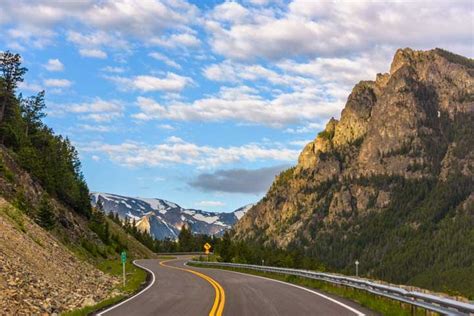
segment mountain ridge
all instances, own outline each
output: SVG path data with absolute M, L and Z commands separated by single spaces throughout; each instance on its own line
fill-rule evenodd
M 474 60 L 439 49 L 418 51 L 407 48 L 395 52 L 389 73 L 377 74 L 375 81 L 362 81 L 356 84 L 348 98 L 339 120 L 331 119 L 324 130 L 302 150 L 296 166 L 281 173 L 263 198 L 236 224 L 234 237 L 286 249 L 301 249 L 310 256 L 336 271 L 351 272 L 356 258 L 364 264 L 364 274 L 398 283 L 412 284 L 444 291 L 459 291 L 471 296 L 474 292 L 474 281 L 466 282 L 463 276 L 473 273 L 474 240 L 469 237 L 474 226 L 474 77 Z M 425 249 L 438 249 L 431 252 Z
M 91 202 L 95 207 L 101 201 L 103 210 L 106 214 L 113 213 L 117 213 L 122 220 L 135 221 L 136 226 L 139 230 L 148 232 L 156 239 L 163 239 L 167 238 L 174 239 L 178 237 L 181 227 L 185 224 L 190 226 L 193 233 L 212 235 L 220 235 L 226 230 L 231 228 L 245 213 L 249 209 L 251 204 L 242 207 L 232 212 L 211 212 L 195 209 L 187 209 L 182 207 L 175 203 L 163 199 L 155 198 L 128 197 L 116 194 L 99 192 L 90 192 Z

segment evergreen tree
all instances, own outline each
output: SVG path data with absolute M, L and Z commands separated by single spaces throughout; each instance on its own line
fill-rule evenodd
M 103 240 L 105 244 L 110 244 L 110 237 L 109 224 L 106 220 L 104 230 L 104 240 Z
M 44 228 L 48 230 L 50 230 L 54 228 L 55 224 L 55 217 L 53 212 L 52 211 L 52 207 L 49 202 L 47 197 L 43 196 L 41 200 L 38 214 L 37 219 L 38 224 Z
M 232 243 L 230 234 L 227 230 L 225 232 L 220 243 L 219 244 L 218 249 L 217 249 L 223 261 L 227 262 L 231 262 L 233 257 L 232 248 Z
M 3 99 L 1 103 L 0 112 L 0 123 L 2 123 L 4 119 L 6 107 L 7 107 L 9 97 L 13 95 L 18 83 L 23 81 L 23 77 L 27 70 L 25 67 L 21 67 L 21 58 L 19 54 L 14 54 L 9 51 L 5 51 L 7 52 L 0 53 L 0 72 L 2 76 L 3 81 L 0 81 L 3 94 Z
M 192 235 L 190 227 L 188 228 L 186 224 L 183 224 L 183 225 L 180 232 L 178 237 L 179 251 L 185 252 L 192 251 L 193 249 L 193 235 Z
M 47 115 L 44 111 L 46 106 L 44 101 L 45 91 L 40 91 L 36 96 L 32 96 L 24 99 L 21 94 L 19 97 L 22 116 L 26 122 L 26 128 L 25 133 L 27 137 L 32 129 L 37 129 L 42 126 L 41 119 Z

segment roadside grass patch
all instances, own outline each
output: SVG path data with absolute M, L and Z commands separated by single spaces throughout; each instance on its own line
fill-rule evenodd
M 328 282 L 296 276 L 257 271 L 249 269 L 236 268 L 220 266 L 207 266 L 202 264 L 192 263 L 187 264 L 191 266 L 203 268 L 215 268 L 245 273 L 269 278 L 294 284 L 309 288 L 315 289 L 344 298 L 348 299 L 355 302 L 364 307 L 387 316 L 397 316 L 426 315 L 426 310 L 419 308 L 413 308 L 413 311 L 411 305 L 402 303 L 366 292 L 366 291 L 343 286 L 339 286 Z M 431 313 L 428 315 L 436 315 L 435 313 Z
M 9 206 L 7 206 L 0 209 L 13 221 L 13 223 L 16 228 L 26 233 L 26 230 L 23 215 L 21 211 L 16 208 Z
M 85 316 L 111 305 L 119 302 L 129 297 L 140 290 L 146 281 L 147 275 L 146 271 L 139 268 L 132 264 L 132 261 L 126 261 L 126 283 L 125 288 L 121 283 L 117 288 L 122 294 L 104 300 L 95 305 L 64 313 L 61 315 L 68 316 Z M 122 264 L 119 258 L 112 260 L 102 260 L 97 266 L 100 270 L 106 273 L 118 277 L 122 281 Z

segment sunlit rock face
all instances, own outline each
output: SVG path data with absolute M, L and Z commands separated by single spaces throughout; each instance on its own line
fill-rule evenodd
M 399 177 L 409 180 L 437 179 L 444 180 L 456 172 L 464 177 L 473 177 L 474 154 L 471 143 L 460 145 L 472 138 L 474 103 L 474 61 L 439 49 L 427 51 L 417 51 L 408 48 L 398 50 L 395 54 L 389 73 L 378 74 L 375 81 L 363 81 L 355 85 L 338 120 L 332 118 L 321 133 L 304 148 L 295 167 L 281 174 L 275 181 L 266 196 L 235 225 L 235 237 L 243 239 L 257 239 L 269 244 L 284 247 L 295 244 L 310 245 L 318 243 L 318 234 L 323 231 L 330 231 L 333 224 L 350 226 L 362 217 L 381 212 L 391 204 L 393 192 L 393 186 L 377 183 L 375 177 Z

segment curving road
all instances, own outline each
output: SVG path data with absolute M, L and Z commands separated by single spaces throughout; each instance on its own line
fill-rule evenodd
M 229 315 L 293 315 L 373 315 L 373 313 L 349 301 L 301 287 L 282 282 L 255 276 L 217 269 L 205 269 L 185 266 L 186 258 L 181 258 L 176 260 L 167 261 L 151 260 L 140 260 L 136 263 L 153 273 L 154 279 L 151 285 L 137 295 L 98 314 L 106 316 L 159 315 L 185 316 L 208 315 L 212 316 Z

